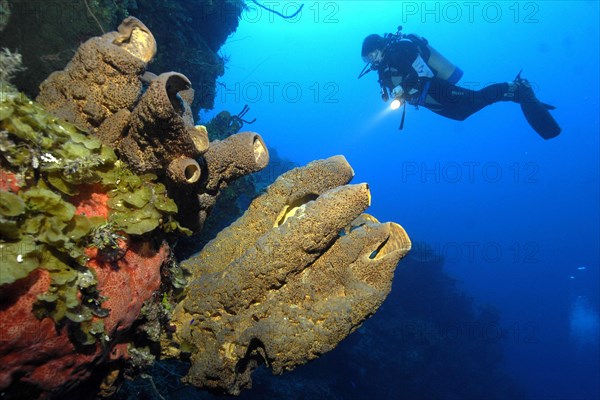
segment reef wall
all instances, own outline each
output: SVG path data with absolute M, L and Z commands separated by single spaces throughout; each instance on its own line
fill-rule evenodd
M 256 133 L 243 133 L 214 144 L 210 152 L 206 128 L 194 125 L 190 104 L 194 96 L 190 82 L 182 74 L 170 73 L 156 76 L 146 73 L 145 68 L 157 49 L 153 35 L 139 20 L 129 17 L 114 31 L 83 43 L 64 70 L 54 72 L 41 86 L 39 101 L 47 110 L 16 91 L 8 80 L 21 68 L 19 55 L 8 52 L 1 53 L 3 89 L 0 105 L 0 248 L 2 255 L 0 279 L 1 319 L 0 352 L 0 388 L 4 393 L 28 398 L 58 396 L 89 378 L 95 367 L 110 360 L 131 356 L 126 349 L 132 339 L 129 330 L 138 318 L 144 302 L 156 302 L 160 286 L 176 285 L 176 268 L 169 251 L 179 233 L 191 233 L 177 222 L 178 209 L 192 214 L 192 219 L 181 218 L 193 229 L 199 229 L 220 191 L 229 181 L 263 167 L 268 163 L 268 151 Z M 190 190 L 192 204 L 177 204 L 171 197 L 185 199 Z
M 166 235 L 178 226 L 172 218 L 178 207 L 166 195 L 165 186 L 149 178 L 143 180 L 129 171 L 116 157 L 114 151 L 95 138 L 50 114 L 21 94 L 4 93 L 0 109 L 0 256 L 0 389 L 6 397 L 29 398 L 56 396 L 90 377 L 96 365 L 126 356 L 127 332 L 136 320 L 144 302 L 150 300 L 161 284 L 161 278 L 168 268 L 169 250 Z
M 153 357 L 192 359 L 192 367 L 184 381 L 195 386 L 235 394 L 251 386 L 251 372 L 263 362 L 279 374 L 315 358 L 334 347 L 377 310 L 390 291 L 396 264 L 410 249 L 411 243 L 404 229 L 395 223 L 381 223 L 364 212 L 372 202 L 368 184 L 349 184 L 355 172 L 341 155 L 283 173 L 263 194 L 252 201 L 246 213 L 205 246 L 201 253 L 178 266 L 170 253 L 179 236 L 200 230 L 222 191 L 233 180 L 264 168 L 270 160 L 266 145 L 256 132 L 244 132 L 209 142 L 207 127 L 195 124 L 192 109 L 194 89 L 186 75 L 173 72 L 155 75 L 146 70 L 157 49 L 155 37 L 147 26 L 134 17 L 126 17 L 117 29 L 82 43 L 64 69 L 53 72 L 41 85 L 37 103 L 10 88 L 0 100 L 0 246 L 3 258 L 0 277 L 0 388 L 5 394 L 31 398 L 58 397 L 90 378 L 91 373 L 111 360 L 126 358 L 136 365 L 142 351 L 134 346 L 139 337 L 154 342 L 144 361 L 152 363 Z M 5 52 L 2 62 L 18 71 L 18 57 Z M 106 387 L 114 383 L 119 370 L 107 377 Z M 180 267 L 189 274 L 187 285 Z

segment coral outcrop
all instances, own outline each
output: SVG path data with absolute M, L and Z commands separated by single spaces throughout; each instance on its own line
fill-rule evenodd
M 0 0 L 0 47 L 18 51 L 22 54 L 27 73 L 18 74 L 14 83 L 30 97 L 37 97 L 39 84 L 51 73 L 64 68 L 79 45 L 88 39 L 110 30 L 127 16 L 134 15 L 145 23 L 151 30 L 159 43 L 157 58 L 152 62 L 155 69 L 161 71 L 176 70 L 186 75 L 196 88 L 202 88 L 193 105 L 194 114 L 201 108 L 212 109 L 216 90 L 216 81 L 224 72 L 225 59 L 219 54 L 220 47 L 237 27 L 239 18 L 245 6 L 243 0 L 197 0 L 186 2 L 175 0 L 95 1 L 90 0 L 84 1 L 60 0 L 34 2 L 30 0 Z
M 82 44 L 64 70 L 52 73 L 40 86 L 40 93 L 36 100 L 44 106 L 47 110 L 85 130 L 98 128 L 106 119 L 122 110 L 132 110 L 142 92 L 142 76 L 148 63 L 156 54 L 156 43 L 152 34 L 145 25 L 135 18 L 129 17 L 120 24 L 117 30 L 89 40 Z
M 254 200 L 245 214 L 206 246 L 199 255 L 182 264 L 193 274 L 184 299 L 175 309 L 172 320 L 177 329 L 169 351 L 191 353 L 192 365 L 185 381 L 197 386 L 222 390 L 233 395 L 251 384 L 251 374 L 258 364 L 264 362 L 277 374 L 294 368 L 332 349 L 378 308 L 390 291 L 394 271 L 398 261 L 410 250 L 410 240 L 402 228 L 394 223 L 381 224 L 374 218 L 362 213 L 370 204 L 370 194 L 367 184 L 345 185 L 353 176 L 353 170 L 342 156 L 315 162 L 282 175 L 268 188 L 267 192 Z
M 222 141 L 209 142 L 206 127 L 195 125 L 191 105 L 195 96 L 190 82 L 183 74 L 168 72 L 157 76 L 145 70 L 155 53 L 156 45 L 153 35 L 142 22 L 132 16 L 123 21 L 116 32 L 111 32 L 85 42 L 64 70 L 53 73 L 41 86 L 37 100 L 56 115 L 84 129 L 89 130 L 101 139 L 103 143 L 114 148 L 119 156 L 138 174 L 152 173 L 166 184 L 170 195 L 179 205 L 179 219 L 185 227 L 195 231 L 201 229 L 221 190 L 236 178 L 263 169 L 269 162 L 268 149 L 258 134 L 246 132 L 234 135 Z
M 120 341 L 136 319 L 144 302 L 149 300 L 161 284 L 161 269 L 171 252 L 163 239 L 166 232 L 178 228 L 172 217 L 178 208 L 166 195 L 166 188 L 148 176 L 143 179 L 131 173 L 115 156 L 112 150 L 70 124 L 58 120 L 22 95 L 10 93 L 0 103 L 0 256 L 0 389 L 10 394 L 20 390 L 23 397 L 43 397 L 66 390 L 89 377 L 97 364 L 124 355 Z M 11 386 L 17 379 L 19 385 Z

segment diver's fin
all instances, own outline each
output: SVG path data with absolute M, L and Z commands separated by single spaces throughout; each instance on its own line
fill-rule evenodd
M 532 128 L 544 139 L 550 139 L 559 135 L 561 131 L 560 127 L 548 110 L 556 108 L 535 100 L 520 103 L 521 108 L 526 119 Z
M 517 75 L 516 76 L 514 80 L 516 82 L 520 81 L 522 78 L 521 79 L 521 74 L 523 70 L 521 69 Z
M 552 105 L 546 103 L 540 102 L 542 105 L 542 106 L 548 110 L 552 110 L 556 109 L 556 107 Z
M 562 130 L 556 121 L 548 111 L 553 110 L 557 107 L 539 101 L 535 95 L 528 81 L 521 77 L 522 68 L 513 81 L 516 84 L 519 95 L 518 100 L 524 115 L 531 127 L 544 139 L 550 139 L 559 135 Z

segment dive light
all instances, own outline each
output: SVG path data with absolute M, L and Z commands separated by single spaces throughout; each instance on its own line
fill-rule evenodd
M 392 94 L 394 98 L 395 99 L 391 102 L 390 107 L 393 110 L 397 110 L 403 103 L 403 97 L 404 91 L 400 84 L 392 90 Z

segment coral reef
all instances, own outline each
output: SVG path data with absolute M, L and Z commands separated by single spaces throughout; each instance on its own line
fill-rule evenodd
M 67 0 L 40 1 L 18 0 L 0 0 L 0 26 L 6 25 L 0 36 L 0 46 L 20 51 L 29 73 L 18 75 L 14 84 L 31 97 L 37 96 L 39 84 L 52 72 L 64 68 L 80 44 L 90 38 L 108 31 L 128 15 L 134 15 L 146 23 L 157 39 L 159 53 L 153 64 L 153 68 L 158 71 L 177 70 L 188 76 L 195 87 L 201 89 L 192 106 L 195 115 L 202 108 L 212 108 L 216 89 L 216 81 L 224 72 L 224 60 L 218 53 L 221 46 L 238 25 L 238 19 L 244 7 L 244 2 L 240 0 L 196 0 L 183 2 L 174 0 L 114 0 L 110 1 L 98 0 L 75 1 Z
M 175 203 L 166 196 L 166 189 L 150 176 L 140 177 L 130 172 L 116 157 L 112 150 L 70 124 L 59 120 L 22 95 L 10 92 L 0 103 L 0 250 L 2 258 L 0 281 L 0 333 L 0 389 L 13 393 L 22 391 L 31 397 L 65 390 L 91 375 L 94 365 L 123 355 L 116 345 L 137 317 L 142 306 L 158 288 L 161 282 L 161 267 L 169 255 L 169 246 L 163 241 L 164 233 L 179 229 L 172 217 L 178 211 Z M 18 385 L 10 385 L 18 378 Z
M 235 395 L 251 384 L 250 375 L 259 363 L 265 362 L 278 374 L 304 363 L 333 348 L 378 308 L 390 291 L 394 270 L 398 262 L 410 249 L 410 239 L 398 224 L 380 224 L 374 218 L 362 213 L 371 203 L 367 184 L 345 185 L 353 176 L 353 171 L 342 156 L 314 162 L 303 168 L 294 169 L 278 178 L 265 193 L 254 200 L 244 215 L 207 245 L 199 255 L 182 264 L 193 274 L 184 299 L 174 310 L 172 321 L 177 328 L 171 347 L 166 351 L 191 353 L 192 367 L 184 381 L 197 386 L 221 390 Z
M 3 258 L 0 286 L 2 333 L 0 340 L 0 390 L 29 397 L 59 396 L 90 376 L 94 369 L 109 360 L 128 358 L 138 368 L 150 366 L 160 351 L 165 357 L 191 356 L 193 364 L 185 382 L 234 394 L 251 385 L 251 371 L 265 361 L 277 375 L 328 352 L 378 309 L 389 292 L 396 264 L 410 250 L 411 242 L 401 226 L 393 223 L 382 224 L 364 212 L 371 200 L 367 184 L 348 185 L 354 171 L 341 155 L 286 172 L 250 204 L 248 211 L 182 266 L 192 278 L 178 298 L 176 291 L 187 285 L 182 271 L 173 265 L 168 240 L 201 228 L 220 194 L 233 180 L 266 167 L 270 153 L 257 132 L 232 133 L 243 126 L 245 109 L 225 125 L 227 137 L 209 142 L 206 127 L 194 125 L 192 106 L 195 92 L 186 76 L 171 71 L 157 76 L 145 70 L 157 50 L 152 32 L 136 18 L 127 17 L 116 30 L 83 43 L 65 69 L 54 73 L 42 84 L 38 99 L 52 114 L 13 90 L 0 101 L 0 248 Z M 102 388 L 108 394 L 119 372 L 112 370 Z M 6 51 L 7 63 L 18 59 Z
M 142 22 L 131 16 L 123 21 L 116 32 L 111 32 L 85 42 L 65 69 L 54 73 L 43 83 L 37 100 L 55 114 L 97 135 L 103 143 L 115 148 L 118 156 L 129 164 L 130 168 L 138 174 L 152 173 L 167 185 L 169 194 L 179 205 L 179 219 L 186 228 L 196 231 L 201 229 L 220 192 L 233 180 L 264 168 L 269 160 L 267 148 L 258 134 L 246 132 L 231 136 L 222 141 L 209 142 L 206 127 L 195 125 L 191 105 L 195 96 L 190 81 L 182 74 L 170 72 L 155 76 L 144 69 L 155 53 L 156 44 L 151 33 Z M 141 93 L 145 83 L 148 87 Z

